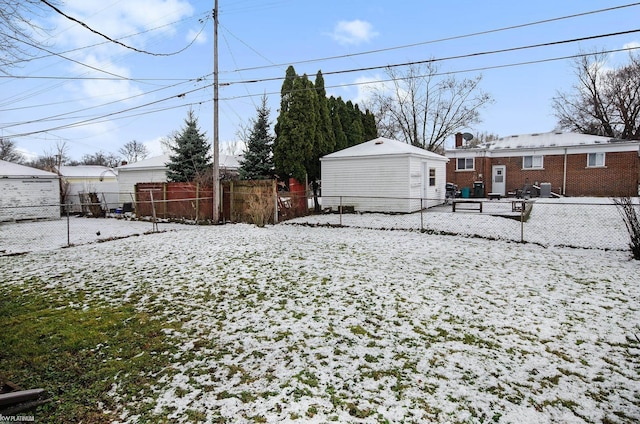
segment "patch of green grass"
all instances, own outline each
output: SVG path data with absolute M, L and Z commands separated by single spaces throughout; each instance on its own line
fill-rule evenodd
M 351 332 L 356 335 L 368 335 L 368 333 L 362 326 L 358 325 L 356 326 L 351 326 L 350 329 Z
M 46 292 L 13 286 L 3 288 L 0 299 L 0 346 L 0 372 L 5 378 L 26 389 L 44 388 L 53 400 L 33 413 L 37 422 L 77 422 L 94 423 L 111 422 L 118 414 L 118 404 L 122 405 L 133 399 L 151 395 L 151 387 L 163 376 L 172 376 L 171 357 L 177 350 L 163 329 L 179 330 L 180 322 L 169 323 L 137 309 L 137 298 L 117 305 L 83 306 L 83 292 L 74 293 L 56 292 L 54 296 L 47 296 Z M 153 404 L 145 402 L 136 413 L 149 420 Z M 108 393 L 116 383 L 120 399 L 117 403 Z M 99 402 L 116 415 L 108 414 L 98 407 Z

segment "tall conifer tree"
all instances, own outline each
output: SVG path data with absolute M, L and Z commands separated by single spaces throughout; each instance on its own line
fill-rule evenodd
M 174 182 L 191 182 L 204 177 L 211 170 L 211 146 L 206 140 L 206 134 L 199 129 L 197 120 L 191 108 L 185 120 L 185 125 L 180 133 L 176 133 L 171 149 L 173 153 L 169 157 L 167 176 L 168 180 Z
M 269 179 L 273 177 L 274 169 L 272 148 L 274 138 L 270 133 L 269 129 L 270 125 L 269 119 L 270 111 L 267 105 L 267 99 L 264 95 L 261 102 L 261 106 L 257 108 L 257 115 L 253 122 L 252 130 L 246 143 L 247 147 L 244 153 L 239 172 L 241 178 L 250 180 L 263 179 Z

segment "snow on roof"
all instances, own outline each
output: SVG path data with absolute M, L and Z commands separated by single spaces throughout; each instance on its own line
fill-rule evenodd
M 603 144 L 610 143 L 613 139 L 609 137 L 598 136 L 567 132 L 550 132 L 546 133 L 542 133 L 518 135 L 503 137 L 480 146 L 480 148 L 487 148 L 491 150 L 509 149 L 532 148 L 566 147 L 573 146 Z
M 375 156 L 400 155 L 414 155 L 444 161 L 449 160 L 443 156 L 409 144 L 396 140 L 380 137 L 327 155 L 322 158 L 328 158 L 332 159 L 337 158 Z
M 161 156 L 156 156 L 118 167 L 119 170 L 133 170 L 138 169 L 161 168 L 165 168 L 168 161 L 169 163 L 169 155 L 159 155 Z
M 163 169 L 167 167 L 166 165 L 170 160 L 170 156 L 166 154 L 164 155 L 156 156 L 133 163 L 118 167 L 119 170 L 125 170 L 148 169 L 154 168 Z M 221 168 L 232 169 L 238 169 L 240 166 L 239 159 L 240 161 L 240 156 L 221 154 L 219 156 L 219 164 Z
M 57 174 L 22 165 L 0 160 L 0 177 L 37 177 L 58 178 Z
M 112 178 L 116 177 L 115 171 L 111 168 L 105 166 L 95 165 L 79 165 L 77 166 L 61 166 L 59 170 L 61 175 L 67 177 L 83 177 L 106 178 Z

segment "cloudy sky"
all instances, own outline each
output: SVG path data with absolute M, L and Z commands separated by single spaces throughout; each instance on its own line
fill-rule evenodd
M 238 150 L 237 133 L 254 115 L 261 96 L 267 94 L 273 121 L 277 118 L 280 86 L 287 66 L 292 64 L 298 73 L 313 76 L 322 69 L 329 94 L 358 102 L 366 101 L 367 83 L 386 80 L 383 66 L 436 59 L 441 72 L 452 72 L 458 79 L 483 75 L 482 89 L 494 96 L 495 102 L 482 112 L 483 122 L 467 131 L 507 135 L 551 131 L 556 124 L 550 101 L 557 91 L 569 89 L 575 80 L 568 56 L 594 49 L 614 50 L 640 46 L 640 5 L 619 1 L 586 0 L 565 2 L 462 1 L 441 2 L 417 0 L 396 2 L 368 0 L 310 2 L 303 0 L 219 0 L 220 142 L 223 150 Z M 145 143 L 154 154 L 161 154 L 159 140 L 182 127 L 189 107 L 194 109 L 202 130 L 213 136 L 213 27 L 212 20 L 213 0 L 60 0 L 59 13 L 47 7 L 32 20 L 51 31 L 37 35 L 41 41 L 38 48 L 31 48 L 32 58 L 0 73 L 0 136 L 13 139 L 24 153 L 35 156 L 52 152 L 59 143 L 65 142 L 73 159 L 97 152 L 114 153 L 130 140 Z M 627 52 L 611 54 L 610 65 L 624 62 Z M 633 31 L 624 35 L 601 36 L 626 31 Z

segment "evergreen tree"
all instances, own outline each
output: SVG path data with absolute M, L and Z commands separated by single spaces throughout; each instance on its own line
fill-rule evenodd
M 318 105 L 316 136 L 313 142 L 313 146 L 312 153 L 305 165 L 308 178 L 312 185 L 314 197 L 314 209 L 319 213 L 320 207 L 318 200 L 318 181 L 321 177 L 321 169 L 320 158 L 325 155 L 335 151 L 335 135 L 333 131 L 332 124 L 326 92 L 324 85 L 324 79 L 320 70 L 317 72 L 314 85 Z
M 373 139 L 378 138 L 378 132 L 375 117 L 371 111 L 367 109 L 362 119 L 364 130 L 364 141 L 368 141 Z
M 269 119 L 270 111 L 267 105 L 267 98 L 263 95 L 261 105 L 257 110 L 257 116 L 253 121 L 252 129 L 246 142 L 246 147 L 239 171 L 240 177 L 245 180 L 268 179 L 273 178 L 274 167 L 272 150 L 274 137 L 270 134 L 269 130 L 270 124 Z
M 344 127 L 347 138 L 347 143 L 349 147 L 359 144 L 365 141 L 364 136 L 364 128 L 362 122 L 362 115 L 357 104 L 355 106 L 350 100 L 345 103 L 346 109 L 345 113 L 348 118 L 348 125 Z
M 344 131 L 342 122 L 341 117 L 341 106 L 340 102 L 342 102 L 342 107 L 344 104 L 339 96 L 337 99 L 332 96 L 329 100 L 330 112 L 334 134 L 335 142 L 335 146 L 334 151 L 338 151 L 343 149 L 347 147 L 347 141 L 346 134 Z
M 206 135 L 198 127 L 197 119 L 194 115 L 193 111 L 189 110 L 182 131 L 174 135 L 173 145 L 171 149 L 173 153 L 169 157 L 167 176 L 168 180 L 172 182 L 190 182 L 203 178 L 212 167 L 210 149 L 210 145 L 206 140 Z
M 283 83 L 281 107 L 276 126 L 276 136 L 274 144 L 274 160 L 277 171 L 283 175 L 289 175 L 301 182 L 305 182 L 307 171 L 305 167 L 313 153 L 313 141 L 316 135 L 318 108 L 317 95 L 313 85 L 306 75 L 296 77 L 292 66 L 287 69 L 287 77 Z

